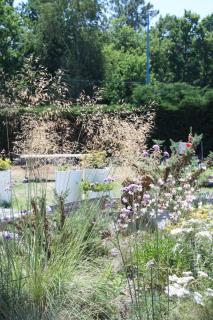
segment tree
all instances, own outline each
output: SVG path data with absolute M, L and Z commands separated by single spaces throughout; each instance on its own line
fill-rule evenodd
M 104 95 L 108 102 L 128 101 L 131 96 L 133 88 L 136 82 L 145 83 L 145 75 L 146 71 L 145 65 L 146 63 L 145 48 L 142 34 L 136 33 L 132 27 L 128 26 L 124 23 L 124 18 L 114 20 L 109 32 L 110 43 L 105 45 L 103 50 L 104 58 L 104 79 L 106 80 L 104 86 Z
M 153 5 L 148 2 L 147 5 L 145 0 L 111 0 L 112 10 L 113 8 L 114 13 L 114 17 L 119 18 L 123 16 L 126 20 L 127 25 L 131 26 L 136 31 L 140 29 L 142 24 L 146 24 L 147 17 L 148 11 L 150 15 L 150 16 L 154 16 L 158 14 L 158 10 L 151 10 L 153 9 Z
M 200 70 L 200 83 L 203 87 L 208 85 L 212 87 L 213 85 L 213 13 L 202 20 L 199 25 L 196 39 L 194 43 L 197 60 Z
M 5 73 L 9 73 L 13 71 L 17 68 L 19 61 L 21 57 L 22 39 L 21 20 L 19 14 L 15 12 L 15 10 L 12 5 L 12 1 L 0 0 L 0 58 L 0 68 L 2 68 Z
M 203 81 L 200 80 L 204 77 L 210 78 L 207 75 L 207 69 L 212 66 L 210 62 L 211 56 L 212 33 L 207 30 L 197 14 L 192 13 L 189 11 L 185 11 L 184 16 L 180 18 L 168 15 L 163 18 L 161 17 L 156 27 L 152 31 L 152 67 L 157 79 L 160 81 L 175 82 L 180 81 L 196 85 L 202 83 L 207 83 L 207 80 Z M 210 21 L 208 25 L 211 25 Z
M 28 45 L 29 51 L 40 57 L 42 64 L 46 66 L 50 72 L 54 73 L 59 67 L 65 70 L 69 81 L 74 91 L 78 89 L 82 89 L 84 83 L 88 84 L 87 80 L 98 80 L 102 79 L 102 59 L 100 37 L 99 23 L 101 14 L 101 7 L 98 0 L 77 0 L 73 1 L 65 0 L 29 0 L 27 11 L 29 24 L 31 31 L 28 38 Z

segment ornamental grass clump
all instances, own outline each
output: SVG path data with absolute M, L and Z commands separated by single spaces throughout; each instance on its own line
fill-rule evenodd
M 20 71 L 16 72 L 8 81 L 5 76 L 4 85 L 4 93 L 1 94 L 1 98 L 0 107 L 18 107 L 18 106 L 30 108 L 34 108 L 38 107 L 42 105 L 48 106 L 49 105 L 54 105 L 63 108 L 68 106 L 73 102 L 69 99 L 68 92 L 69 92 L 67 84 L 64 81 L 64 72 L 61 70 L 57 70 L 54 76 L 50 74 L 46 68 L 42 66 L 39 59 L 32 56 L 25 59 L 22 67 Z
M 109 114 L 97 113 L 94 115 L 86 115 L 79 120 L 82 124 L 82 128 L 86 134 L 87 140 L 87 149 L 91 151 L 96 150 L 106 151 L 108 156 L 112 157 L 115 163 L 117 163 L 123 166 L 136 164 L 141 157 L 141 153 L 145 146 L 154 126 L 155 116 L 155 109 L 152 104 L 148 109 L 148 111 L 142 115 L 137 115 L 137 113 L 125 114 L 126 115 L 118 114 Z
M 71 152 L 74 148 L 74 143 L 70 142 L 73 132 L 70 126 L 68 121 L 58 117 L 55 118 L 47 115 L 46 117 L 41 116 L 37 116 L 30 113 L 25 115 L 21 116 L 21 130 L 19 134 L 17 134 L 15 143 L 14 144 L 14 151 L 18 154 L 28 154 L 32 155 L 41 154 L 67 153 Z
M 105 222 L 105 217 L 100 212 L 100 204 L 82 204 L 79 209 L 74 208 L 70 214 L 65 207 L 63 199 L 56 199 L 54 212 L 53 207 L 49 208 L 47 199 L 49 190 L 46 180 L 40 183 L 34 182 L 26 183 L 28 211 L 21 211 L 18 216 L 14 213 L 9 214 L 1 220 L 0 247 L 0 299 L 1 303 L 0 316 L 1 320 L 15 319 L 19 320 L 40 319 L 44 320 L 65 318 L 71 320 L 113 318 L 114 314 L 118 314 L 117 306 L 113 302 L 121 290 L 121 285 L 114 280 L 114 276 L 109 260 L 107 262 L 108 250 L 102 240 L 108 233 L 103 229 L 109 226 Z M 104 181 L 106 185 L 113 182 L 113 178 L 109 177 Z M 31 177 L 40 170 L 31 167 Z
M 2 234 L 0 241 L 0 299 L 1 303 L 0 316 L 1 320 L 15 319 L 20 320 L 35 319 L 58 319 L 64 315 L 66 319 L 81 319 L 86 316 L 85 305 L 87 305 L 88 319 L 99 318 L 103 315 L 107 316 L 114 310 L 107 292 L 111 291 L 109 283 L 113 283 L 110 268 L 105 264 L 104 268 L 98 267 L 98 257 L 104 253 L 101 243 L 101 236 L 98 232 L 99 214 L 96 206 L 84 206 L 73 215 L 66 218 L 62 227 L 58 213 L 48 215 L 46 209 L 46 198 L 34 199 L 31 203 L 32 211 L 18 220 L 12 220 L 4 226 L 5 230 Z M 93 286 L 87 283 L 88 279 L 93 279 Z M 97 305 L 97 299 L 101 299 Z M 85 291 L 82 294 L 82 287 Z

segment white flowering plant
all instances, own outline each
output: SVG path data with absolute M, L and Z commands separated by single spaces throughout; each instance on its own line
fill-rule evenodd
M 212 287 L 213 283 L 213 279 L 205 272 L 201 271 L 198 271 L 197 275 L 198 276 L 194 277 L 191 271 L 184 272 L 180 278 L 175 274 L 169 276 L 169 284 L 165 288 L 165 293 L 171 298 L 177 298 L 181 299 L 186 298 L 191 299 L 197 304 L 204 306 L 209 300 L 213 300 L 213 291 Z
M 165 213 L 176 223 L 183 216 L 192 210 L 198 189 L 197 180 L 200 175 L 206 168 L 196 168 L 193 163 L 193 157 L 194 151 L 203 136 L 190 137 L 190 147 L 184 155 L 179 155 L 173 145 L 171 156 L 167 151 L 162 152 L 159 145 L 155 145 L 148 151 L 143 151 L 143 161 L 136 166 L 137 172 L 137 179 L 128 179 L 123 182 L 122 196 L 121 200 L 123 207 L 118 217 L 118 222 L 121 228 L 126 228 L 128 224 L 139 220 L 144 217 L 157 218 Z
M 194 156 L 195 151 L 202 137 L 195 134 L 194 138 L 190 133 L 188 147 L 184 154 L 180 155 L 177 150 L 177 145 L 173 141 L 170 154 L 166 151 L 162 151 L 160 146 L 156 144 L 149 150 L 145 150 L 142 155 L 141 161 L 135 164 L 136 172 L 136 178 L 126 179 L 123 183 L 121 199 L 121 207 L 118 213 L 115 228 L 117 232 L 118 245 L 126 274 L 130 294 L 137 319 L 143 319 L 140 314 L 141 309 L 148 310 L 145 319 L 154 319 L 157 313 L 164 319 L 165 314 L 170 315 L 170 304 L 174 307 L 179 303 L 179 299 L 183 298 L 193 304 L 206 308 L 208 301 L 212 299 L 213 274 L 212 245 L 212 233 L 213 227 L 212 223 L 211 208 L 207 210 L 207 214 L 201 214 L 202 218 L 194 211 L 196 207 L 202 207 L 202 203 L 200 203 L 198 178 L 205 170 L 204 166 L 200 167 L 195 163 Z M 165 310 L 165 300 L 169 309 Z M 150 306 L 149 299 L 152 301 Z
M 199 270 L 212 270 L 213 260 L 212 255 L 211 255 L 213 243 L 213 213 L 208 209 L 208 215 L 201 219 L 200 217 L 194 214 L 191 215 L 190 218 L 181 222 L 176 226 L 168 227 L 168 231 L 169 235 L 175 239 L 176 243 L 173 249 L 174 252 L 178 252 L 183 255 L 188 257 L 188 267 L 192 270 L 194 275 L 198 274 Z M 211 271 L 211 275 L 213 278 L 213 274 Z

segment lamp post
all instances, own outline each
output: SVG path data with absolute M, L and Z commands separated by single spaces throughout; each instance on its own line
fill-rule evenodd
M 147 28 L 146 45 L 146 85 L 149 85 L 150 83 L 150 12 L 148 12 L 147 15 Z
M 156 13 L 156 11 L 154 10 L 150 10 L 147 12 L 146 19 L 146 28 L 147 26 L 146 33 L 146 84 L 149 85 L 150 83 L 150 16 L 154 16 Z

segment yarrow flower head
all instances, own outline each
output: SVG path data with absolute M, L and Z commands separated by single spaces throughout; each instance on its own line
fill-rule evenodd
M 116 207 L 116 200 L 110 199 L 110 201 L 106 202 L 104 207 L 106 208 L 104 209 L 112 209 Z
M 169 295 L 169 297 L 173 297 L 175 296 L 180 298 L 183 297 L 188 296 L 190 295 L 190 291 L 188 289 L 184 288 L 178 284 L 177 283 L 173 283 L 175 284 L 170 285 L 165 288 L 165 293 Z
M 207 288 L 206 293 L 207 296 L 213 297 L 213 290 L 211 288 Z
M 207 273 L 202 271 L 198 271 L 198 277 L 203 278 L 208 278 L 208 274 Z
M 196 234 L 197 238 L 204 238 L 210 241 L 212 241 L 213 240 L 213 236 L 212 236 L 211 232 L 206 230 L 207 231 L 204 230 L 202 231 L 200 231 Z
M 162 179 L 158 179 L 158 183 L 160 186 L 164 185 L 164 181 Z
M 148 261 L 146 265 L 147 269 L 151 269 L 155 267 L 155 261 L 153 260 L 149 260 L 151 261 Z
M 203 296 L 198 292 L 194 292 L 193 297 L 194 300 L 196 304 L 198 304 L 203 305 Z

